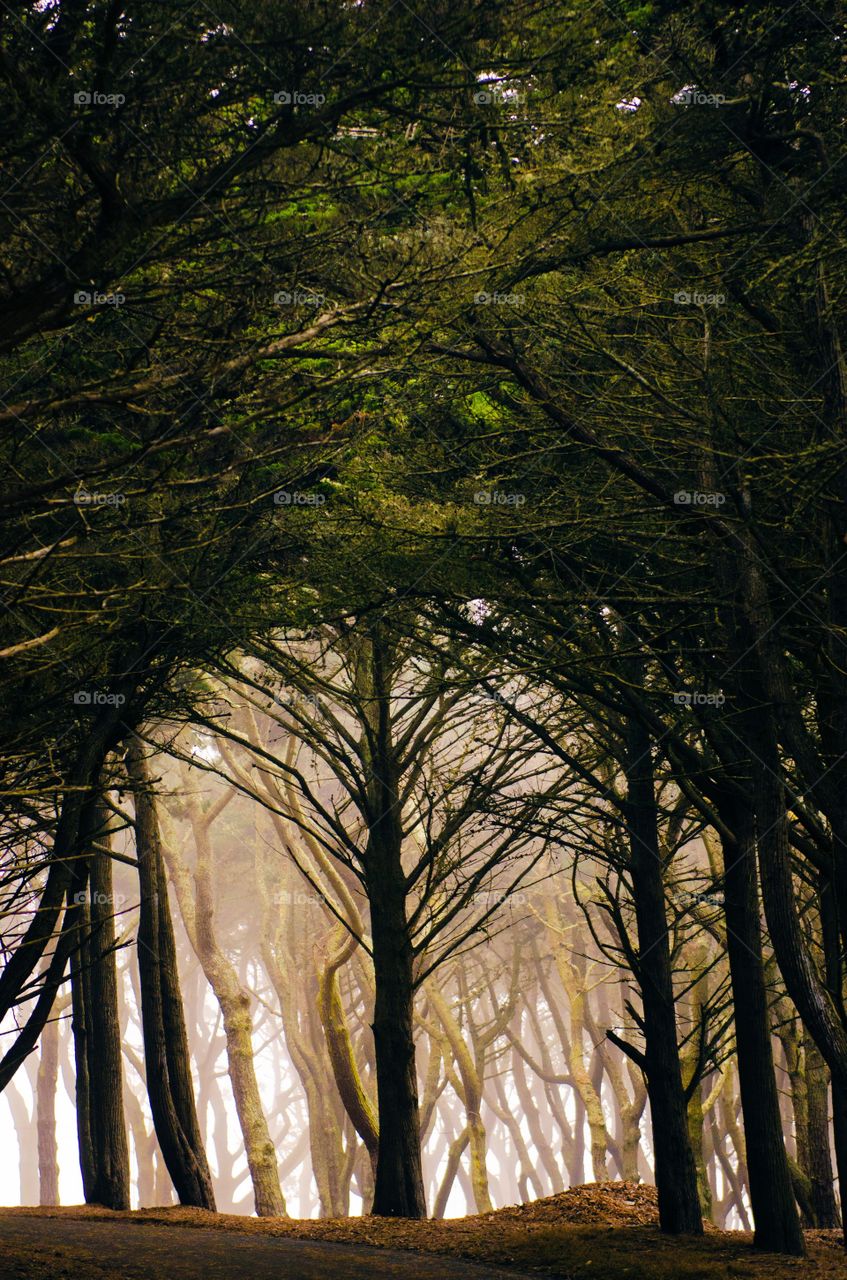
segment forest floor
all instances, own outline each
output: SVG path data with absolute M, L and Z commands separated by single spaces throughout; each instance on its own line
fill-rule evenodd
M 847 1280 L 847 1256 L 838 1231 L 807 1232 L 808 1258 L 794 1259 L 754 1251 L 750 1234 L 708 1228 L 704 1237 L 669 1238 L 658 1234 L 655 1188 L 618 1182 L 582 1186 L 530 1204 L 464 1218 L 424 1222 L 367 1218 L 328 1220 L 261 1219 L 180 1208 L 155 1208 L 120 1214 L 92 1207 L 5 1210 L 0 1218 L 0 1244 L 6 1265 L 0 1268 L 0 1276 L 39 1280 L 67 1275 L 77 1280 L 108 1280 L 137 1274 L 131 1267 L 117 1270 L 107 1253 L 97 1251 L 94 1270 L 81 1268 L 84 1259 L 67 1256 L 68 1270 L 59 1270 L 55 1244 L 62 1234 L 59 1222 L 49 1223 L 51 1270 L 38 1270 L 42 1262 L 31 1253 L 27 1258 L 29 1270 L 5 1269 L 15 1257 L 15 1218 L 65 1219 L 69 1250 L 79 1245 L 71 1237 L 70 1225 L 121 1223 L 121 1240 L 132 1249 L 124 1224 L 130 1222 L 158 1228 L 156 1238 L 174 1242 L 166 1248 L 167 1269 L 147 1273 L 152 1276 L 192 1277 L 196 1271 L 179 1266 L 178 1229 L 190 1229 L 191 1249 L 184 1252 L 197 1262 L 203 1230 L 214 1230 L 215 1252 L 222 1237 L 249 1236 L 254 1245 L 284 1239 L 311 1247 L 290 1253 L 317 1260 L 328 1280 L 352 1280 L 360 1274 L 375 1280 L 379 1276 L 436 1276 L 441 1280 L 468 1275 L 468 1280 L 487 1280 L 510 1272 L 562 1280 L 730 1280 L 737 1277 L 772 1280 Z M 262 1273 L 245 1257 L 245 1271 L 236 1271 L 234 1252 L 227 1252 L 225 1274 L 259 1280 Z M 328 1241 L 328 1253 L 316 1246 Z M 286 1266 L 285 1275 L 301 1274 Z

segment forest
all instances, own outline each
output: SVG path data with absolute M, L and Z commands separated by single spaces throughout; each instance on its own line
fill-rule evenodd
M 847 273 L 847 13 L 842 2 L 450 0 L 7 0 L 0 7 L 0 567 L 0 1276 L 89 1280 L 210 1276 L 506 1278 L 847 1277 L 841 1187 L 847 1185 Z

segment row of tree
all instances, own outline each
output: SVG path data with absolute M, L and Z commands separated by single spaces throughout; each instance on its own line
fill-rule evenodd
M 357 1095 L 350 1121 L 375 1160 L 374 1211 L 417 1216 L 425 1212 L 414 997 L 496 920 L 498 901 L 555 859 L 561 870 L 598 857 L 597 898 L 583 904 L 594 944 L 635 981 L 629 1029 L 600 1028 L 646 1080 L 662 1228 L 699 1231 L 704 1180 L 690 1132 L 689 1105 L 724 1036 L 734 1034 L 752 1217 L 759 1245 L 799 1254 L 803 1246 L 774 1066 L 774 1030 L 797 1017 L 831 1079 L 836 1164 L 847 1178 L 847 1017 L 842 993 L 847 932 L 844 444 L 847 380 L 837 316 L 844 285 L 839 134 L 844 117 L 840 6 L 784 13 L 778 5 L 608 6 L 559 27 L 544 5 L 393 7 L 227 5 L 216 26 L 179 6 L 23 5 L 4 19 L 1 71 L 13 99 L 0 138 L 12 178 L 0 309 L 7 321 L 4 461 L 12 480 L 2 511 L 3 798 L 1 1015 L 15 1028 L 0 1067 L 4 1087 L 36 1046 L 70 973 L 85 1194 L 111 1204 L 127 1200 L 127 1163 L 114 1078 L 120 1043 L 109 866 L 128 858 L 139 880 L 138 985 L 150 1106 L 162 1155 L 181 1200 L 210 1207 L 215 1201 L 195 1102 L 168 889 L 169 874 L 238 1063 L 248 1021 L 228 942 L 208 935 L 209 889 L 200 848 L 194 906 L 156 802 L 160 757 L 190 758 L 189 727 L 214 735 L 206 764 L 271 816 L 280 848 L 303 832 L 302 875 L 323 880 L 337 933 L 321 999 L 333 1025 L 338 971 L 356 955 L 369 957 L 376 1105 Z M 726 950 L 727 976 L 704 997 L 693 1069 L 683 1009 L 700 987 L 680 965 L 680 936 Z M 254 1178 L 274 1163 L 255 1078 L 237 1066 L 233 1089 Z M 676 905 L 671 891 L 692 832 L 703 839 L 720 904 Z M 345 1041 L 328 1039 L 336 1080 L 352 1065 Z M 109 851 L 112 822 L 133 827 L 132 846 Z M 467 1144 L 480 1143 L 471 1105 Z
M 272 819 L 261 820 L 230 786 L 210 789 L 208 779 L 185 768 L 171 774 L 159 814 L 176 897 L 179 964 L 202 1142 L 211 1146 L 216 1204 L 227 1211 L 286 1212 L 278 1193 L 285 1184 L 289 1209 L 335 1217 L 349 1211 L 352 1198 L 370 1204 L 379 1138 L 372 1036 L 373 976 L 359 946 L 342 958 L 332 883 L 313 866 L 309 879 L 277 847 Z M 463 1202 L 469 1212 L 556 1192 L 590 1177 L 650 1178 L 653 1153 L 642 1071 L 630 1056 L 622 1059 L 606 1033 L 633 1040 L 637 985 L 610 953 L 619 935 L 600 911 L 595 943 L 578 904 L 592 916 L 599 908 L 604 859 L 587 857 L 574 876 L 549 860 L 520 889 L 502 894 L 501 917 L 487 940 L 422 983 L 413 1014 L 422 1085 L 421 1132 L 426 1201 L 440 1217 L 458 1183 L 451 1211 Z M 677 912 L 678 1019 L 690 1134 L 703 1214 L 721 1224 L 749 1226 L 749 1197 L 732 1034 L 726 1015 L 727 965 L 708 848 L 689 831 L 669 890 Z M 824 1226 L 837 1222 L 829 1148 L 825 1069 L 785 999 L 773 1007 L 782 1116 L 795 1192 L 806 1224 Z M 55 1203 L 58 1192 L 55 1114 L 58 1079 L 81 1107 L 70 1030 L 62 1003 L 43 1040 L 41 1059 L 27 1062 L 31 1093 L 13 1081 L 6 1090 L 21 1149 L 21 1201 Z M 145 1094 L 141 1003 L 133 953 L 123 945 L 116 955 L 124 1103 L 135 1195 L 139 1204 L 169 1203 L 170 1185 Z M 130 872 L 120 867 L 112 897 L 122 940 L 137 934 L 135 887 Z M 293 827 L 286 840 L 302 866 L 310 861 L 307 840 Z M 208 960 L 227 938 L 229 984 Z M 275 1156 L 262 1163 L 257 1121 L 266 1123 Z M 239 1105 L 250 1077 L 257 1085 L 253 1112 Z M 198 951 L 198 908 L 202 908 L 206 949 Z M 709 920 L 708 932 L 694 931 L 692 917 Z M 246 1027 L 232 1014 L 247 1005 Z M 484 906 L 501 894 L 480 893 Z

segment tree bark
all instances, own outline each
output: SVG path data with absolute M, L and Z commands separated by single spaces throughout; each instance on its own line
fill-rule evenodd
M 650 1104 L 655 1171 L 661 1231 L 671 1234 L 687 1233 L 700 1234 L 703 1230 L 695 1163 L 688 1132 L 687 1105 L 682 1080 L 675 1012 L 675 1003 L 661 855 L 659 845 L 655 791 L 649 734 L 638 720 L 630 719 L 625 725 L 627 798 L 625 808 L 631 851 L 631 871 L 638 943 L 638 976 L 643 1008 L 647 1087 Z
M 724 816 L 735 838 L 722 840 L 727 946 L 732 987 L 739 1084 L 744 1125 L 749 1191 L 755 1232 L 754 1243 L 760 1248 L 802 1256 L 804 1245 L 784 1143 L 774 1067 L 768 999 L 763 966 L 753 814 L 736 805 L 724 807 Z
M 38 1158 L 39 1176 L 39 1203 L 43 1206 L 57 1206 L 59 1202 L 59 1175 L 55 1109 L 58 1080 L 59 1031 L 57 1021 L 51 1020 L 46 1024 L 41 1036 L 41 1050 L 37 1076 L 36 1097 Z
M 286 1207 L 279 1179 L 275 1146 L 271 1139 L 256 1077 L 253 1048 L 250 999 L 240 982 L 235 967 L 218 943 L 214 925 L 215 904 L 212 877 L 212 853 L 209 835 L 209 815 L 201 813 L 195 797 L 189 796 L 187 802 L 196 844 L 195 891 L 191 896 L 185 865 L 174 846 L 165 853 L 171 868 L 179 904 L 190 942 L 221 1009 L 226 1045 L 228 1071 L 253 1189 L 255 1210 L 258 1216 L 286 1216 Z
M 155 805 L 142 744 L 136 738 L 127 752 L 127 770 L 134 790 L 136 843 L 141 897 L 137 952 L 139 969 L 146 1080 L 155 1129 L 164 1160 L 181 1203 L 215 1211 L 215 1203 L 211 1177 L 197 1119 L 173 935 Z
M 377 1084 L 379 1143 L 372 1213 L 379 1216 L 417 1218 L 426 1216 L 420 1140 L 419 1108 L 413 1028 L 413 956 L 405 915 L 405 884 L 399 856 L 392 858 L 389 850 L 376 850 L 381 841 L 372 839 L 369 854 L 369 883 L 375 987 L 373 1023 Z
M 483 1095 L 483 1084 L 476 1063 L 463 1039 L 457 1022 L 448 1004 L 433 981 L 426 986 L 427 998 L 442 1027 L 458 1067 L 466 1116 L 466 1125 L 471 1157 L 471 1183 L 473 1190 L 475 1211 L 480 1214 L 491 1212 L 493 1207 L 490 1196 L 486 1163 L 487 1143 L 485 1128 L 480 1112 Z
M 829 1130 L 828 1077 L 824 1061 L 810 1036 L 805 1037 L 805 1057 L 808 1112 L 808 1174 L 811 1185 L 811 1196 L 816 1228 L 837 1228 L 841 1223 L 835 1196 Z

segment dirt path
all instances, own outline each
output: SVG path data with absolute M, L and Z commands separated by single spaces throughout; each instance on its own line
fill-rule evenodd
M 81 1220 L 0 1214 L 0 1279 L 27 1280 L 31 1277 L 62 1277 L 140 1280 L 529 1280 L 519 1273 L 442 1257 L 323 1242 L 240 1235 L 225 1230 Z

